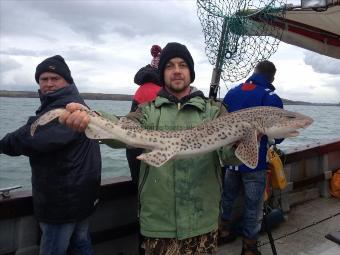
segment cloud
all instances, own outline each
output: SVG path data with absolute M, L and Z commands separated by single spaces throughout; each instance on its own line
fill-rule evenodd
M 133 83 L 133 78 L 137 70 L 151 61 L 150 48 L 152 44 L 159 44 L 163 48 L 169 41 L 177 41 L 187 45 L 195 61 L 196 77 L 194 84 L 207 95 L 209 88 L 213 67 L 208 61 L 205 51 L 204 35 L 198 18 L 196 1 L 173 0 L 169 1 L 106 0 L 94 1 L 65 0 L 53 1 L 28 0 L 22 1 L 0 1 L 0 54 L 1 66 L 0 89 L 27 90 L 37 90 L 34 78 L 35 66 L 46 58 L 58 54 L 64 57 L 72 72 L 72 76 L 81 92 L 122 93 L 132 94 L 139 87 Z M 328 60 L 316 70 L 319 59 L 314 59 L 317 54 L 309 53 L 296 47 L 281 43 L 277 52 L 270 58 L 276 65 L 278 70 L 276 79 L 274 83 L 280 96 L 293 100 L 339 102 L 338 70 L 331 69 L 329 62 L 333 68 L 339 65 L 339 60 Z M 220 97 L 223 97 L 227 90 L 222 80 Z M 231 83 L 227 82 L 229 88 L 240 82 Z
M 315 72 L 321 73 L 336 74 L 340 75 L 340 60 L 329 57 L 322 55 L 317 54 L 306 50 L 305 54 L 304 61 L 306 64 L 311 66 Z
M 35 71 L 26 69 L 24 64 L 18 59 L 13 57 L 1 56 L 0 61 L 0 89 L 15 90 L 36 90 L 36 86 L 34 86 L 35 82 L 33 78 L 34 72 Z M 30 63 L 30 60 L 27 60 L 26 63 Z
M 336 96 L 339 103 L 340 101 L 340 76 L 335 76 L 337 77 L 331 76 L 333 77 L 330 77 L 326 86 L 333 89 L 334 91 L 334 96 Z
M 6 56 L 2 56 L 0 59 L 0 74 L 3 75 L 3 73 L 13 70 L 14 70 L 22 66 L 21 64 L 10 57 Z
M 10 3 L 3 4 L 3 15 L 2 19 L 13 25 L 4 27 L 4 33 L 9 35 L 36 36 L 46 37 L 56 40 L 61 40 L 69 34 L 84 36 L 86 39 L 96 43 L 105 43 L 105 36 L 110 35 L 116 35 L 130 39 L 140 37 L 181 34 L 188 39 L 193 39 L 198 37 L 198 33 L 201 29 L 196 25 L 197 21 L 191 17 L 196 16 L 196 10 L 192 8 L 192 3 L 172 1 L 80 1 L 65 1 L 13 1 Z M 59 33 L 61 28 L 66 28 L 63 33 Z M 26 20 L 26 24 L 22 25 L 22 20 Z M 182 26 L 174 25 L 175 22 Z M 15 17 L 20 17 L 19 21 Z

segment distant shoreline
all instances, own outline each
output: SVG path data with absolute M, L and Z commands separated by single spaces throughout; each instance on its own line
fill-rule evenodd
M 133 96 L 132 95 L 120 94 L 113 94 L 93 93 L 80 93 L 84 99 L 91 100 L 105 100 L 126 101 L 132 101 Z M 0 97 L 4 97 L 25 98 L 39 98 L 39 96 L 37 92 L 29 91 L 14 91 L 0 90 Z
M 120 94 L 115 94 L 93 93 L 80 93 L 83 97 L 84 99 L 91 100 L 103 100 L 124 101 L 132 101 L 133 97 L 132 95 Z M 39 98 L 39 97 L 37 92 L 29 91 L 14 91 L 0 90 L 0 97 L 4 97 L 25 98 Z M 339 104 L 321 103 L 314 103 L 299 101 L 295 101 L 286 99 L 282 99 L 285 106 L 286 105 L 304 105 L 325 106 L 340 106 L 340 102 Z

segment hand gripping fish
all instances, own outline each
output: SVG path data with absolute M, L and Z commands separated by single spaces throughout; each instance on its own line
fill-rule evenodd
M 90 111 L 87 111 L 91 121 L 85 131 L 86 136 L 91 139 L 111 139 L 118 140 L 130 146 L 140 148 L 144 148 L 151 151 L 140 155 L 137 158 L 144 161 L 148 164 L 157 167 L 161 166 L 171 159 L 178 158 L 188 157 L 213 151 L 225 146 L 237 145 L 235 152 L 236 157 L 246 165 L 251 168 L 255 168 L 258 163 L 258 143 L 257 139 L 259 134 L 266 135 L 270 138 L 284 138 L 297 136 L 299 134 L 298 129 L 307 127 L 312 124 L 313 119 L 300 113 L 293 112 L 274 107 L 267 107 L 261 106 L 241 110 L 225 114 L 213 120 L 204 122 L 196 127 L 189 129 L 177 131 L 162 131 L 148 130 L 143 128 L 138 124 L 124 117 L 114 121 L 106 119 Z M 37 126 L 45 124 L 60 116 L 66 109 L 57 108 L 44 114 L 31 125 L 31 135 L 33 136 Z

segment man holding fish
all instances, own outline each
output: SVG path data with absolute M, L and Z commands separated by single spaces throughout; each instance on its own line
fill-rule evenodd
M 128 145 L 147 149 L 138 159 L 142 160 L 139 182 L 139 193 L 141 234 L 145 237 L 143 245 L 147 254 L 215 254 L 217 250 L 217 233 L 221 194 L 221 160 L 224 164 L 238 165 L 242 162 L 248 166 L 255 168 L 258 162 L 258 151 L 257 138 L 260 133 L 272 138 L 284 138 L 298 135 L 297 129 L 306 127 L 312 123 L 312 119 L 307 116 L 273 107 L 260 107 L 229 113 L 221 103 L 205 98 L 203 93 L 190 85 L 195 80 L 194 62 L 186 46 L 178 43 L 168 43 L 161 53 L 158 69 L 163 87 L 154 101 L 139 106 L 136 112 L 129 113 L 128 118 L 111 121 L 92 112 L 80 104 L 72 103 L 67 105 L 66 109 L 60 109 L 42 116 L 41 121 L 32 125 L 32 134 L 38 125 L 43 125 L 52 119 L 60 116 L 59 121 L 80 132 L 84 131 L 89 138 L 102 139 L 110 145 L 112 139 L 120 141 Z
M 217 250 L 217 236 L 219 209 L 221 194 L 221 170 L 219 156 L 217 150 L 188 159 L 178 159 L 169 161 L 160 167 L 154 167 L 143 162 L 140 169 L 139 188 L 140 217 L 141 233 L 145 238 L 143 245 L 147 254 L 214 254 Z M 161 53 L 159 64 L 160 77 L 163 87 L 154 101 L 140 106 L 136 112 L 130 113 L 128 117 L 140 123 L 142 127 L 153 130 L 181 130 L 194 127 L 206 121 L 214 119 L 227 111 L 221 103 L 205 98 L 203 93 L 190 85 L 195 80 L 194 62 L 191 55 L 186 46 L 178 43 L 168 43 Z M 86 111 L 78 111 L 84 107 L 77 104 L 70 104 L 65 108 L 69 111 L 60 118 L 61 122 L 79 131 L 84 131 L 89 123 L 89 117 Z M 240 162 L 234 157 L 232 149 L 225 149 L 223 154 L 230 164 L 239 164 Z

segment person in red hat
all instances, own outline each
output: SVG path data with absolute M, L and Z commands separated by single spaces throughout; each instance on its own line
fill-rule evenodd
M 134 80 L 135 83 L 140 86 L 135 93 L 133 98 L 133 102 L 131 107 L 131 111 L 135 111 L 137 109 L 138 105 L 144 103 L 152 101 L 156 98 L 157 94 L 161 88 L 159 77 L 158 68 L 159 58 L 162 48 L 158 45 L 153 45 L 150 50 L 151 54 L 153 58 L 150 64 L 146 65 L 146 66 L 141 68 L 135 75 Z
M 143 67 L 135 74 L 134 81 L 139 87 L 135 93 L 131 107 L 130 112 L 134 112 L 138 107 L 138 105 L 152 101 L 156 98 L 158 93 L 161 89 L 161 85 L 159 77 L 158 68 L 159 59 L 162 48 L 158 45 L 153 45 L 150 50 L 151 55 L 153 56 L 151 63 Z M 140 160 L 135 158 L 140 155 L 143 150 L 136 148 L 131 149 L 127 148 L 126 151 L 126 155 L 128 162 L 133 183 L 137 185 L 138 181 L 138 175 L 140 167 Z
M 138 105 L 153 101 L 157 96 L 158 93 L 161 89 L 161 85 L 159 77 L 158 68 L 159 59 L 161 52 L 162 48 L 158 45 L 153 45 L 150 50 L 151 55 L 153 56 L 151 63 L 145 66 L 138 70 L 134 77 L 134 81 L 139 87 L 136 91 L 134 95 L 132 103 L 130 112 L 137 111 Z M 141 163 L 136 157 L 143 153 L 143 149 L 139 148 L 126 148 L 126 156 L 128 163 L 132 180 L 135 185 L 137 190 L 139 174 L 140 167 Z M 144 254 L 144 250 L 140 248 L 141 244 L 139 244 L 139 254 Z M 142 237 L 140 237 L 140 242 L 142 241 Z

